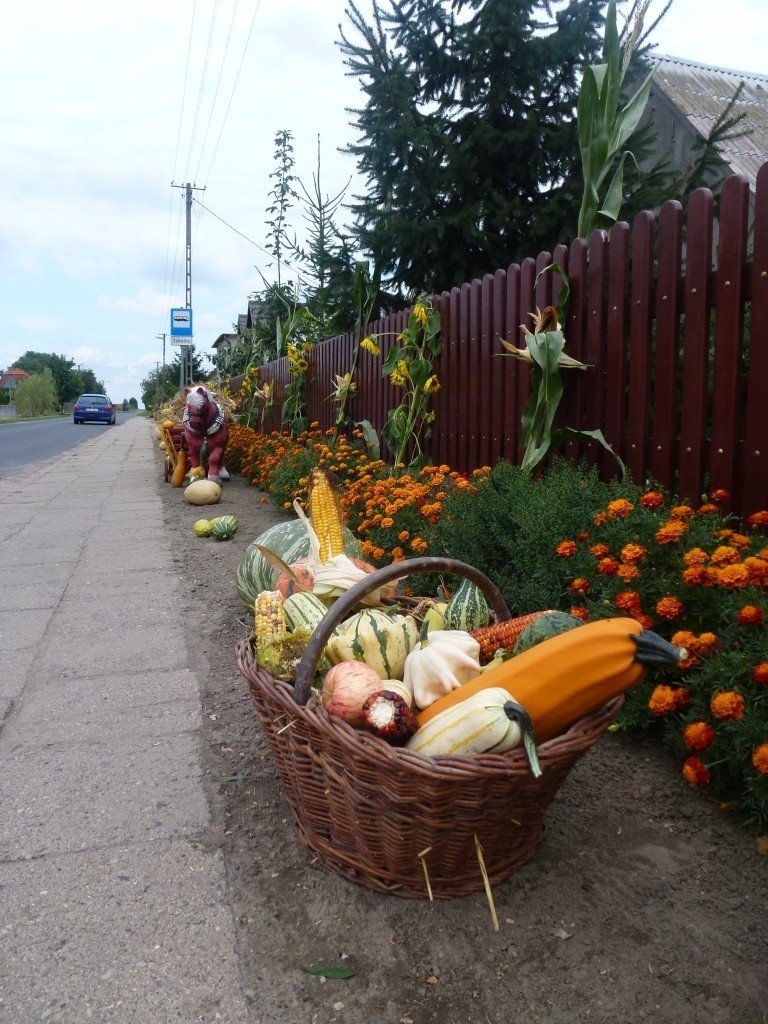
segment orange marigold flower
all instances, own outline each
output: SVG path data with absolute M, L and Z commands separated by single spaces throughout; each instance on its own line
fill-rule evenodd
M 617 560 L 609 557 L 606 557 L 599 560 L 595 570 L 600 574 L 607 576 L 615 576 L 619 570 L 620 566 Z
M 694 509 L 687 505 L 679 505 L 673 507 L 670 511 L 670 516 L 675 519 L 683 519 L 694 515 Z
M 710 710 L 714 717 L 726 722 L 743 718 L 745 706 L 744 698 L 739 694 L 733 691 L 720 691 L 713 696 L 710 703 Z
M 680 519 L 669 521 L 661 526 L 656 532 L 655 536 L 657 543 L 662 544 L 678 542 L 688 529 L 687 525 Z
M 768 562 L 761 558 L 749 556 L 744 559 L 743 565 L 747 572 L 751 583 L 758 585 L 768 582 Z
M 751 543 L 751 539 L 747 535 L 738 533 L 733 533 L 730 539 L 730 544 L 737 548 L 742 548 L 746 547 Z
M 673 596 L 665 596 L 658 601 L 656 605 L 656 613 L 662 618 L 671 621 L 678 617 L 685 609 L 684 605 L 678 599 Z
M 702 515 L 711 515 L 716 514 L 720 511 L 717 505 L 710 503 L 703 503 L 697 510 L 697 514 Z
M 615 601 L 616 607 L 620 610 L 628 612 L 632 612 L 640 607 L 641 600 L 637 592 L 630 590 L 619 592 L 616 596 Z
M 749 525 L 756 528 L 759 527 L 764 528 L 768 527 L 768 511 L 762 510 L 750 515 L 747 520 L 748 524 Z
M 619 498 L 609 502 L 607 509 L 609 517 L 614 518 L 625 518 L 634 508 L 634 504 L 623 498 Z
M 659 508 L 663 503 L 663 497 L 661 493 L 657 491 L 650 491 L 643 494 L 640 500 L 644 508 L 649 509 Z
M 588 579 L 582 577 L 578 577 L 573 580 L 570 585 L 570 593 L 575 596 L 580 595 L 586 595 L 590 589 L 590 584 Z
M 683 555 L 683 561 L 685 565 L 689 566 L 704 565 L 709 559 L 709 555 L 702 548 L 694 547 Z
M 745 587 L 749 585 L 749 573 L 742 563 L 729 565 L 717 570 L 716 581 L 718 585 L 727 589 L 735 589 Z
M 629 543 L 622 548 L 620 555 L 622 562 L 629 564 L 635 564 L 646 556 L 647 552 L 646 548 L 639 544 Z
M 752 764 L 758 773 L 764 775 L 768 775 L 768 743 L 763 743 L 754 749 L 752 756 Z
M 677 631 L 672 635 L 671 642 L 674 646 L 683 647 L 689 650 L 692 649 L 696 641 L 696 636 L 693 632 L 685 630 L 686 631 Z
M 706 566 L 698 565 L 692 565 L 681 572 L 681 578 L 684 583 L 689 586 L 713 586 L 718 580 L 718 571 Z
M 715 653 L 719 643 L 717 635 L 711 632 L 705 632 L 696 637 L 694 637 L 689 648 L 697 654 L 704 656 L 710 656 Z
M 727 502 L 731 500 L 731 495 L 727 490 L 721 489 L 715 489 L 710 495 L 711 500 L 720 504 Z
M 389 516 L 381 519 L 381 523 L 380 524 L 382 528 L 386 529 L 391 528 L 394 524 L 394 520 Z
M 765 618 L 763 610 L 759 606 L 751 605 L 744 605 L 738 613 L 737 618 L 742 625 L 749 626 L 756 626 L 762 624 Z
M 678 708 L 678 699 L 676 693 L 676 688 L 666 684 L 659 684 L 654 689 L 649 699 L 648 704 L 649 709 L 655 716 L 660 717 L 669 714 Z
M 701 721 L 696 721 L 685 726 L 683 732 L 683 743 L 688 749 L 696 751 L 703 751 L 708 749 L 714 744 L 716 736 L 715 730 L 708 723 Z
M 589 614 L 586 608 L 579 606 L 572 606 L 568 612 L 573 616 L 579 618 L 586 622 L 589 621 Z
M 402 547 L 397 546 L 392 548 L 390 553 L 393 561 L 402 560 L 404 557 L 404 553 Z
M 555 550 L 556 554 L 561 557 L 570 557 L 575 554 L 577 550 L 577 546 L 575 542 L 571 540 L 564 540 L 557 543 Z
M 714 565 L 719 566 L 723 566 L 736 563 L 740 561 L 740 556 L 736 548 L 728 545 L 721 545 L 712 553 L 711 560 Z
M 410 535 L 409 531 L 403 529 L 398 535 L 398 539 L 401 543 L 405 543 L 409 539 Z
M 640 570 L 634 565 L 623 564 L 619 568 L 616 575 L 620 579 L 625 583 L 628 583 L 640 576 Z
M 607 544 L 603 543 L 598 543 L 589 547 L 589 554 L 597 558 L 600 558 L 608 554 L 609 550 L 610 550 Z
M 651 629 L 653 625 L 653 620 L 639 609 L 637 609 L 632 612 L 630 617 L 641 624 L 644 629 Z
M 688 784 L 694 788 L 706 785 L 710 779 L 710 772 L 706 765 L 697 756 L 691 756 L 683 762 L 682 773 L 683 777 Z
M 607 512 L 598 512 L 593 515 L 593 523 L 597 526 L 601 526 L 608 522 L 610 517 Z
M 762 662 L 755 666 L 753 673 L 753 678 L 756 683 L 763 685 L 768 685 L 768 662 Z

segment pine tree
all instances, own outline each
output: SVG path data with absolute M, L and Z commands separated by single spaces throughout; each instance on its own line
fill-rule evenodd
M 348 148 L 369 188 L 351 204 L 359 244 L 379 262 L 389 286 L 407 295 L 417 291 L 440 291 L 570 239 L 582 191 L 575 114 L 582 68 L 601 52 L 601 0 L 568 0 L 556 11 L 544 0 L 374 0 L 370 24 L 350 0 L 346 13 L 357 38 L 342 30 L 341 49 L 351 73 L 359 77 L 368 102 L 353 112 L 360 140 Z

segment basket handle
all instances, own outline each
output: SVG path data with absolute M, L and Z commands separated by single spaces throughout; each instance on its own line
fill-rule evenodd
M 334 602 L 313 633 L 296 671 L 293 695 L 297 704 L 304 705 L 309 698 L 313 678 L 324 649 L 334 629 L 351 613 L 361 600 L 384 585 L 420 573 L 447 573 L 465 577 L 478 586 L 499 621 L 504 621 L 510 617 L 510 612 L 499 589 L 479 570 L 469 564 L 445 557 L 424 557 L 399 561 L 381 568 L 356 584 Z

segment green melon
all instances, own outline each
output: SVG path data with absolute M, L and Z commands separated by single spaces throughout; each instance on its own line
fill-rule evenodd
M 297 518 L 271 526 L 261 534 L 246 548 L 237 571 L 236 588 L 239 596 L 245 607 L 251 610 L 256 596 L 264 590 L 275 590 L 275 585 L 280 571 L 271 565 L 258 549 L 261 545 L 274 553 L 285 563 L 290 565 L 309 554 L 309 538 L 304 524 Z M 345 527 L 345 550 L 350 557 L 361 557 L 361 550 L 359 542 L 351 531 Z
M 527 650 L 550 638 L 570 630 L 583 624 L 583 620 L 577 617 L 561 611 L 554 611 L 542 614 L 533 622 L 525 628 L 514 645 L 513 651 L 515 655 Z

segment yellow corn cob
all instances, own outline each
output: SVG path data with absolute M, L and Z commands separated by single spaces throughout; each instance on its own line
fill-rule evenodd
M 254 604 L 254 629 L 256 641 L 268 640 L 286 632 L 286 622 L 282 596 L 279 591 L 263 591 L 257 595 Z
M 497 650 L 502 648 L 511 650 L 524 629 L 542 615 L 547 613 L 543 611 L 537 611 L 529 614 L 523 615 L 471 631 L 471 635 L 480 645 L 480 660 L 482 665 L 492 660 Z
M 343 530 L 343 520 L 340 503 L 339 486 L 338 481 L 322 468 L 316 467 L 310 472 L 308 484 L 309 514 L 312 526 L 318 539 L 320 547 L 320 561 L 325 564 L 336 555 L 344 553 Z

